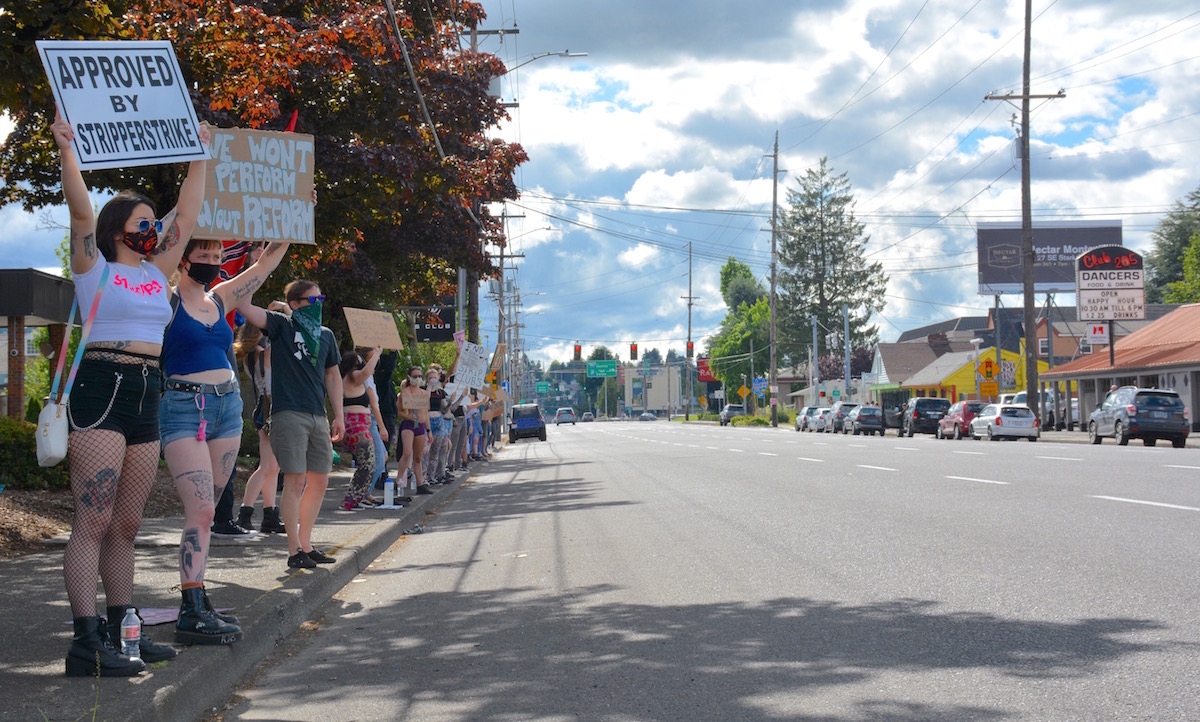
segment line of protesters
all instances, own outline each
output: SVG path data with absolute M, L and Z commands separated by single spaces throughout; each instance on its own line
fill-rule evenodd
M 173 639 L 180 644 L 231 644 L 243 638 L 237 618 L 215 610 L 203 583 L 218 500 L 231 486 L 242 433 L 243 408 L 234 349 L 234 309 L 246 320 L 235 344 L 257 390 L 254 420 L 260 439 L 260 466 L 249 479 L 237 521 L 220 520 L 235 527 L 250 526 L 257 495 L 263 497 L 263 532 L 287 534 L 289 569 L 310 569 L 336 560 L 312 545 L 312 534 L 333 465 L 333 443 L 343 441 L 357 467 L 342 507 L 349 510 L 377 503 L 371 488 L 387 477 L 387 442 L 398 438 L 399 480 L 412 473 L 418 494 L 433 493 L 429 486 L 448 482 L 470 459 L 485 459 L 482 447 L 468 448 L 472 425 L 486 399 L 449 398 L 443 387 L 455 372 L 412 367 L 397 393 L 391 378 L 397 356 L 377 349 L 340 355 L 332 332 L 322 324 L 324 295 L 316 282 L 298 279 L 286 285 L 284 301 L 258 308 L 250 299 L 284 257 L 287 243 L 270 243 L 254 252 L 247 246 L 232 248 L 254 262 L 237 274 L 220 273 L 231 254 L 219 240 L 190 239 L 204 199 L 206 160 L 192 161 L 175 207 L 160 218 L 152 199 L 129 190 L 116 195 L 96 215 L 72 148 L 73 128 L 57 113 L 51 129 L 60 153 L 63 192 L 70 214 L 69 257 L 79 308 L 95 310 L 68 411 L 70 476 L 75 516 L 64 559 L 64 578 L 73 618 L 73 637 L 64 663 L 69 676 L 134 676 L 148 664 L 175 657 L 176 649 L 141 636 L 138 656 L 122 655 L 117 645 L 121 621 L 133 606 L 134 542 L 162 453 L 185 509 L 179 554 L 181 604 Z M 400 402 L 409 387 L 425 387 L 422 407 Z M 104 584 L 106 615 L 96 615 L 96 581 Z M 275 473 L 282 474 L 282 495 L 276 500 Z M 210 130 L 202 126 L 201 139 L 207 144 Z

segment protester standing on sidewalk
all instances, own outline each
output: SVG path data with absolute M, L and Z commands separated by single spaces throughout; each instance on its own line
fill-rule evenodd
M 398 417 L 401 423 L 399 429 L 401 442 L 400 447 L 402 451 L 398 463 L 399 473 L 402 479 L 410 463 L 416 480 L 416 493 L 426 495 L 435 493 L 423 480 L 423 464 L 427 435 L 428 408 L 405 408 L 403 399 L 406 388 L 422 388 L 424 381 L 421 366 L 411 366 L 407 376 L 401 383 L 397 403 L 399 407 Z
M 263 500 L 263 517 L 260 528 L 262 533 L 285 533 L 276 501 L 276 479 L 279 472 L 279 467 L 269 440 L 271 379 L 269 344 L 261 329 L 249 323 L 244 323 L 237 332 L 238 338 L 235 342 L 235 356 L 241 358 L 255 390 L 256 405 L 251 417 L 258 437 L 259 464 L 247 480 L 239 513 L 238 526 L 248 529 L 252 523 L 254 504 L 260 494 Z
M 342 502 L 342 509 L 349 511 L 358 508 L 367 495 L 375 476 L 375 460 L 374 441 L 370 432 L 374 405 L 365 382 L 370 379 L 382 352 L 379 346 L 368 352 L 366 358 L 356 351 L 351 351 L 342 355 L 339 366 L 343 387 L 343 409 L 345 416 L 345 435 L 343 441 L 344 448 L 353 456 L 355 467 L 348 491 Z
M 282 259 L 287 244 L 273 243 L 254 265 L 230 281 L 207 291 L 220 271 L 222 245 L 219 240 L 191 240 L 179 265 L 182 272 L 172 291 L 173 314 L 164 334 L 162 359 L 165 389 L 159 411 L 163 452 L 185 510 L 179 553 L 181 604 L 174 641 L 184 644 L 229 644 L 241 640 L 242 633 L 234 618 L 216 614 L 203 586 L 215 501 L 231 477 L 242 435 L 242 400 L 232 351 L 233 331 L 225 319 L 225 309 L 254 294 Z
M 70 214 L 69 254 L 76 295 L 81 309 L 90 309 L 97 294 L 102 293 L 70 401 L 69 459 L 74 519 L 64 558 L 64 577 L 73 619 L 74 636 L 65 660 L 67 676 L 134 676 L 148 664 L 174 657 L 176 650 L 141 637 L 140 658 L 124 656 L 113 646 L 122 620 L 132 605 L 135 555 L 134 541 L 156 473 L 160 449 L 158 409 L 162 379 L 159 363 L 164 329 L 171 316 L 166 277 L 176 269 L 196 222 L 204 196 L 206 160 L 191 161 L 175 208 L 158 221 L 154 201 L 137 192 L 123 191 L 103 206 L 97 218 L 71 145 L 75 132 L 57 110 L 51 131 L 59 150 L 63 192 Z M 107 602 L 107 620 L 96 615 L 96 580 L 102 580 Z M 202 125 L 199 138 L 207 147 L 210 131 Z
M 284 489 L 280 506 L 288 540 L 290 568 L 314 568 L 316 564 L 332 563 L 336 560 L 312 546 L 311 537 L 332 469 L 332 443 L 343 438 L 342 380 L 338 368 L 340 358 L 332 331 L 322 325 L 322 303 L 325 298 L 316 282 L 295 279 L 285 288 L 285 299 L 292 315 L 266 310 L 244 299 L 237 306 L 249 322 L 265 330 L 271 344 L 272 386 L 271 443 L 284 476 Z M 327 395 L 333 411 L 332 431 L 325 410 Z

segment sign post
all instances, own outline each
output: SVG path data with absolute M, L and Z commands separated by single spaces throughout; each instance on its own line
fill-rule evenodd
M 1115 366 L 1115 340 L 1112 324 L 1114 320 L 1141 320 L 1145 319 L 1144 263 L 1141 255 L 1122 246 L 1110 245 L 1093 248 L 1076 257 L 1076 285 L 1078 318 L 1082 321 L 1106 321 L 1108 326 L 1110 366 Z

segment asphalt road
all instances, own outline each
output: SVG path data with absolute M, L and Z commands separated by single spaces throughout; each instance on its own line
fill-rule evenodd
M 224 719 L 265 720 L 1087 720 L 1200 718 L 1200 569 L 1200 450 L 1155 447 L 842 436 L 777 430 L 628 422 L 551 428 L 549 442 L 523 441 L 506 450 L 429 525 L 425 534 L 405 537 L 348 586 L 221 712 Z

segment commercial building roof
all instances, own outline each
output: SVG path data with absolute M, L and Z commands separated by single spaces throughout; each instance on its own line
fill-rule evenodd
M 1110 365 L 1108 353 L 1096 353 L 1076 359 L 1067 364 L 1041 374 L 1046 380 L 1074 378 L 1100 372 L 1119 370 L 1125 372 L 1143 369 L 1196 365 L 1200 365 L 1200 304 L 1188 304 L 1177 308 L 1166 315 L 1123 338 L 1119 336 L 1113 349 L 1115 365 Z

